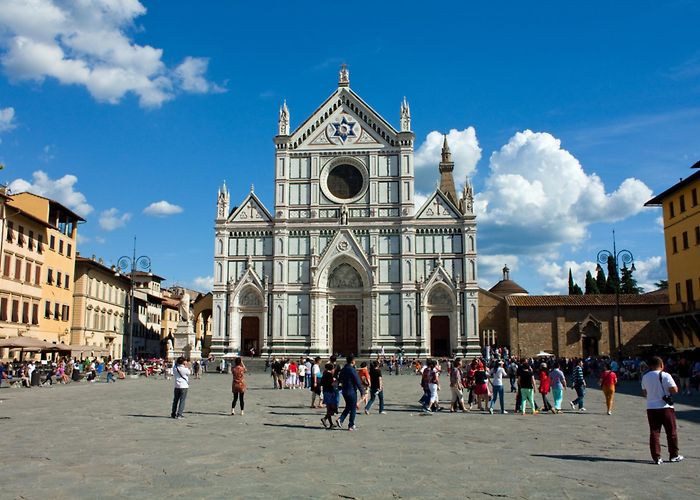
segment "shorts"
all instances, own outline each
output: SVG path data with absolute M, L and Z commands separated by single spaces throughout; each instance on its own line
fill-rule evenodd
M 438 401 L 438 385 L 436 384 L 431 384 L 433 383 L 429 384 L 428 383 L 428 387 L 430 395 L 430 400 L 431 402 L 436 401 Z

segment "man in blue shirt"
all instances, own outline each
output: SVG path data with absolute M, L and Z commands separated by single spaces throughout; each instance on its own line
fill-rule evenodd
M 355 421 L 357 406 L 357 390 L 364 396 L 364 389 L 355 368 L 355 357 L 351 355 L 346 358 L 346 365 L 340 372 L 338 376 L 338 381 L 341 387 L 342 394 L 345 402 L 345 408 L 336 424 L 341 427 L 349 413 L 349 420 L 348 431 L 356 430 Z

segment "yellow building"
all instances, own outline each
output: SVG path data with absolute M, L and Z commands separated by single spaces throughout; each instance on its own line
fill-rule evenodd
M 39 326 L 42 296 L 43 271 L 46 250 L 45 245 L 48 223 L 16 207 L 9 205 L 12 199 L 5 194 L 4 190 L 0 190 L 0 220 L 2 224 L 0 236 L 0 338 L 14 337 L 19 335 L 40 338 Z M 0 358 L 12 357 L 8 349 L 1 349 Z
M 115 359 L 122 359 L 124 329 L 127 312 L 130 279 L 126 276 L 117 274 L 115 269 L 105 266 L 102 261 L 78 256 L 76 260 L 72 326 L 70 344 L 77 346 L 93 347 L 92 352 L 108 355 Z
M 12 195 L 7 207 L 19 209 L 46 223 L 47 223 L 46 234 L 47 239 L 44 250 L 43 280 L 39 324 L 40 337 L 50 342 L 59 342 L 70 343 L 72 320 L 72 312 L 77 231 L 78 223 L 85 220 L 58 202 L 34 194 L 26 192 Z
M 670 304 L 669 314 L 661 319 L 662 324 L 672 334 L 674 345 L 678 348 L 700 346 L 700 170 L 698 170 L 649 201 L 645 206 L 662 206 Z M 700 169 L 699 161 L 691 168 Z

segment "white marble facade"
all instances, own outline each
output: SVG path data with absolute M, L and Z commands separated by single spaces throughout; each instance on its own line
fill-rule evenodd
M 237 208 L 230 209 L 229 191 L 224 183 L 218 192 L 215 240 L 212 353 L 218 357 L 230 352 L 248 354 L 253 348 L 256 355 L 341 354 L 375 355 L 383 349 L 388 355 L 402 350 L 406 356 L 451 355 L 478 352 L 478 289 L 476 271 L 476 220 L 473 211 L 473 192 L 468 178 L 460 196 L 455 193 L 449 149 L 445 141 L 442 161 L 434 170 L 440 185 L 420 208 L 415 208 L 413 151 L 415 136 L 411 130 L 410 110 L 405 98 L 400 107 L 400 126 L 398 131 L 350 89 L 348 69 L 342 67 L 337 90 L 308 118 L 290 133 L 290 114 L 285 102 L 280 111 L 275 146 L 274 211 L 270 212 L 252 190 Z

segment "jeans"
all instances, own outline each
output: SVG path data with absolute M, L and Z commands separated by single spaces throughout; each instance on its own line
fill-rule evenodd
M 510 392 L 516 392 L 517 388 L 516 387 L 516 378 L 513 374 L 512 376 L 509 376 L 510 384 Z
M 311 373 L 307 373 L 305 376 L 305 388 L 310 388 L 311 386 Z
M 110 371 L 110 372 L 107 373 L 106 379 L 107 383 L 116 381 L 114 379 L 114 373 Z
M 541 393 L 542 398 L 543 402 L 543 411 L 547 412 L 552 410 L 551 409 L 553 408 L 546 393 Z
M 382 412 L 384 411 L 384 399 L 383 390 L 381 391 L 377 389 L 370 389 L 370 396 L 371 396 L 369 400 L 365 406 L 365 411 L 369 412 L 369 411 L 375 400 L 375 396 L 379 396 L 379 411 Z
M 178 388 L 174 388 L 174 395 L 172 407 L 171 416 L 173 418 L 182 416 L 185 408 L 185 403 L 188 389 L 186 388 L 182 389 Z
M 349 413 L 349 429 L 355 425 L 355 421 L 357 405 L 357 395 L 355 391 L 347 393 L 343 391 L 343 396 L 345 403 L 345 407 L 339 419 L 342 424 Z
M 583 386 L 575 386 L 574 388 L 576 392 L 577 396 L 577 398 L 573 401 L 571 402 L 575 405 L 578 405 L 579 410 L 580 409 L 584 408 L 585 387 Z
M 661 428 L 663 427 L 666 433 L 668 450 L 671 459 L 679 455 L 675 412 L 673 408 L 665 408 L 663 409 L 648 409 L 647 414 L 650 431 L 650 448 L 652 459 L 655 460 L 661 458 L 660 437 Z
M 493 408 L 498 397 L 499 401 L 502 414 L 505 410 L 504 403 L 504 388 L 501 384 L 492 386 L 493 391 L 493 395 L 490 404 L 490 408 Z
M 563 388 L 552 388 L 552 391 L 554 403 L 554 409 L 557 410 L 561 410 L 561 404 L 563 397 Z

